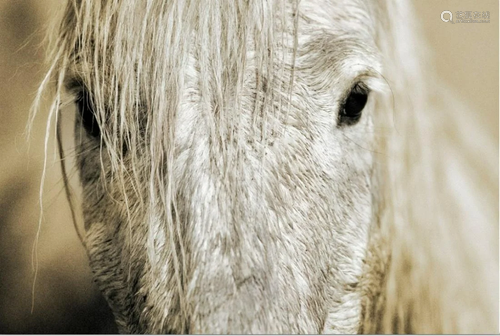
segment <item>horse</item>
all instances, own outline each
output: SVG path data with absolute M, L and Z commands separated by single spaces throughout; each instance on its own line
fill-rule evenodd
M 409 1 L 313 0 L 222 1 L 218 0 L 124 1 L 92 1 L 70 0 L 55 23 L 50 43 L 49 68 L 35 101 L 33 117 L 48 90 L 52 96 L 47 136 L 55 121 L 67 195 L 72 209 L 80 208 L 84 226 L 78 228 L 95 280 L 113 312 L 120 333 L 481 333 L 496 331 L 498 319 L 498 260 L 494 250 L 498 248 L 498 209 L 496 204 L 495 145 L 459 98 L 435 76 Z M 70 155 L 61 136 L 61 118 L 74 114 L 73 146 Z M 70 163 L 78 173 L 78 185 L 72 186 L 66 172 Z M 76 209 L 73 221 L 80 220 Z

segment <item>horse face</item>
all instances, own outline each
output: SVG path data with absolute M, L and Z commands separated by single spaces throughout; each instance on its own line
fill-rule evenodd
M 97 62 L 91 72 L 82 63 L 86 50 L 80 51 L 71 73 L 80 76 L 73 88 L 77 93 L 76 160 L 81 182 L 88 254 L 96 280 L 114 312 L 120 329 L 127 332 L 281 333 L 355 332 L 359 328 L 361 291 L 358 285 L 362 273 L 372 215 L 373 117 L 375 103 L 372 91 L 377 85 L 378 62 L 368 5 L 364 2 L 344 4 L 311 0 L 300 2 L 298 22 L 294 15 L 284 15 L 286 23 L 295 28 L 290 44 L 276 46 L 271 57 L 278 70 L 263 70 L 257 30 L 250 30 L 245 41 L 221 47 L 196 38 L 185 50 L 166 50 L 155 37 L 168 37 L 175 41 L 175 25 L 162 24 L 161 10 L 144 2 L 125 8 L 104 6 L 99 15 L 109 14 L 109 21 L 99 18 L 100 35 L 94 35 L 92 55 L 98 55 L 99 36 L 106 36 L 108 43 L 102 54 L 110 53 L 107 62 Z M 206 52 L 227 62 L 229 76 L 235 73 L 243 84 L 237 92 L 231 91 L 231 85 L 216 81 L 216 73 L 205 73 L 203 60 Z M 232 62 L 224 51 L 245 53 L 245 64 Z M 95 74 L 106 74 L 100 86 L 92 79 Z M 130 23 L 128 34 L 121 31 L 120 21 Z M 210 36 L 221 34 L 222 27 L 214 26 Z M 141 56 L 142 64 L 126 61 Z M 168 81 L 173 68 L 178 80 Z M 177 51 L 181 67 L 174 67 Z M 131 91 L 131 81 L 142 75 Z M 147 31 L 162 27 L 163 33 Z M 74 22 L 69 9 L 67 22 Z M 202 33 L 193 25 L 194 35 Z M 142 42 L 142 48 L 129 47 Z M 227 69 L 220 63 L 222 74 Z

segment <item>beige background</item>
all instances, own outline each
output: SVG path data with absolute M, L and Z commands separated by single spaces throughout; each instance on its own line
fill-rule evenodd
M 85 253 L 78 241 L 70 219 L 57 164 L 53 154 L 49 155 L 48 175 L 44 197 L 44 215 L 38 250 L 39 270 L 35 290 L 34 313 L 30 313 L 33 278 L 32 265 L 32 246 L 38 225 L 39 211 L 38 197 L 43 157 L 44 114 L 36 119 L 29 150 L 23 133 L 27 122 L 29 108 L 44 70 L 42 41 L 44 27 L 63 2 L 56 0 L 0 0 L 0 333 L 35 333 L 42 332 L 59 333 L 116 332 L 108 309 L 92 283 Z M 435 70 L 477 114 L 486 123 L 485 130 L 498 140 L 498 94 L 499 90 L 498 45 L 499 41 L 498 12 L 498 0 L 479 1 L 469 0 L 416 0 L 414 15 L 420 23 L 435 60 Z M 455 11 L 490 11 L 490 24 L 446 24 L 441 21 L 440 14 L 443 10 Z
M 450 87 L 456 91 L 459 95 L 469 106 L 477 111 L 477 117 L 483 119 L 488 127 L 487 131 L 495 135 L 498 141 L 499 112 L 499 101 L 498 97 L 499 87 L 499 54 L 499 31 L 498 20 L 499 0 L 441 0 L 437 1 L 427 0 L 414 0 L 416 15 L 419 19 L 428 42 L 435 62 L 435 69 L 438 75 L 443 78 Z M 490 11 L 490 23 L 460 23 L 454 24 L 441 22 L 440 13 L 445 10 L 449 10 L 454 14 L 458 11 Z

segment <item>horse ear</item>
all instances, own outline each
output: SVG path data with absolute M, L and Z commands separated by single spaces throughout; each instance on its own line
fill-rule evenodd
M 465 104 L 435 76 L 416 22 L 415 12 L 408 2 L 379 0 L 375 14 L 378 21 L 377 44 L 384 57 L 384 76 L 390 85 L 393 96 L 382 97 L 377 103 L 375 126 L 389 131 L 378 139 L 381 154 L 377 159 L 373 177 L 374 221 L 364 275 L 361 284 L 364 295 L 362 332 L 375 333 L 464 333 L 491 332 L 497 328 L 498 306 L 492 293 L 498 293 L 498 266 L 496 255 L 498 249 L 497 232 L 498 214 L 494 196 L 485 201 L 481 194 L 498 195 L 498 168 L 494 159 L 499 154 L 494 141 L 481 131 L 482 126 Z

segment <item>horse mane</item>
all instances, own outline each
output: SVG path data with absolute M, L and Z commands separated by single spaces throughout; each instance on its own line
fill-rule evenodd
M 482 126 L 471 110 L 435 76 L 410 4 L 405 2 L 379 1 L 381 10 L 378 14 L 380 33 L 379 47 L 385 55 L 384 75 L 390 84 L 393 95 L 377 108 L 379 125 L 393 125 L 380 138 L 376 172 L 379 183 L 374 198 L 378 223 L 373 229 L 364 281 L 366 289 L 363 332 L 415 333 L 477 333 L 494 332 L 498 327 L 498 225 L 498 180 L 496 159 L 498 150 L 493 140 L 481 131 Z M 380 294 L 379 299 L 366 302 L 375 293 Z
M 461 333 L 491 332 L 498 327 L 498 248 L 497 167 L 494 159 L 498 150 L 491 139 L 481 131 L 481 126 L 467 107 L 435 77 L 409 3 L 379 0 L 374 16 L 378 30 L 377 44 L 384 56 L 384 75 L 393 93 L 377 101 L 376 125 L 385 131 L 379 135 L 374 176 L 374 220 L 361 288 L 365 291 L 361 332 Z M 132 188 L 146 200 L 141 206 L 149 209 L 163 205 L 172 216 L 165 218 L 174 259 L 173 267 L 179 291 L 183 291 L 184 252 L 175 209 L 175 183 L 170 169 L 174 156 L 172 126 L 184 86 L 182 71 L 190 61 L 188 43 L 202 43 L 203 52 L 199 54 L 201 93 L 202 103 L 218 112 L 207 116 L 211 118 L 230 117 L 228 107 L 243 85 L 243 69 L 253 61 L 261 81 L 264 77 L 272 87 L 276 41 L 284 37 L 292 45 L 297 43 L 293 36 L 275 36 L 272 29 L 278 22 L 268 13 L 282 13 L 283 17 L 293 9 L 281 7 L 274 2 L 219 1 L 173 1 L 138 3 L 110 0 L 104 2 L 70 1 L 58 33 L 52 43 L 51 66 L 39 90 L 33 111 L 37 110 L 45 91 L 56 88 L 48 124 L 59 118 L 60 106 L 70 102 L 64 99 L 64 78 L 73 76 L 78 90 L 83 84 L 92 92 L 98 123 L 108 125 L 102 135 L 101 150 L 107 150 L 115 179 L 120 182 L 127 203 L 125 190 Z M 143 162 L 139 154 L 132 151 L 124 158 L 122 147 L 136 148 L 143 133 L 148 133 L 151 162 Z M 258 60 L 249 60 L 244 57 L 248 38 L 257 31 L 262 38 L 251 40 Z M 153 247 L 158 243 L 154 227 L 148 233 L 148 257 L 154 261 Z M 145 125 L 137 121 L 143 110 L 166 111 L 149 115 Z M 78 60 L 78 73 L 67 73 L 68 66 Z M 289 81 L 281 89 L 286 93 L 293 84 L 293 68 Z M 200 25 L 201 36 L 192 36 L 193 24 Z M 220 82 L 219 91 L 213 93 L 209 81 Z M 141 174 L 147 170 L 151 179 L 146 182 L 141 179 Z M 131 173 L 125 170 L 124 159 L 133 167 Z M 152 57 L 153 51 L 166 62 L 158 62 Z M 133 43 L 123 36 L 136 35 Z M 214 129 L 215 138 L 225 137 Z M 273 98 L 264 93 L 261 101 Z M 113 40 L 108 39 L 110 31 L 115 35 Z M 139 247 L 131 245 L 132 254 Z M 135 216 L 136 208 L 127 215 Z M 117 111 L 110 118 L 109 110 Z

